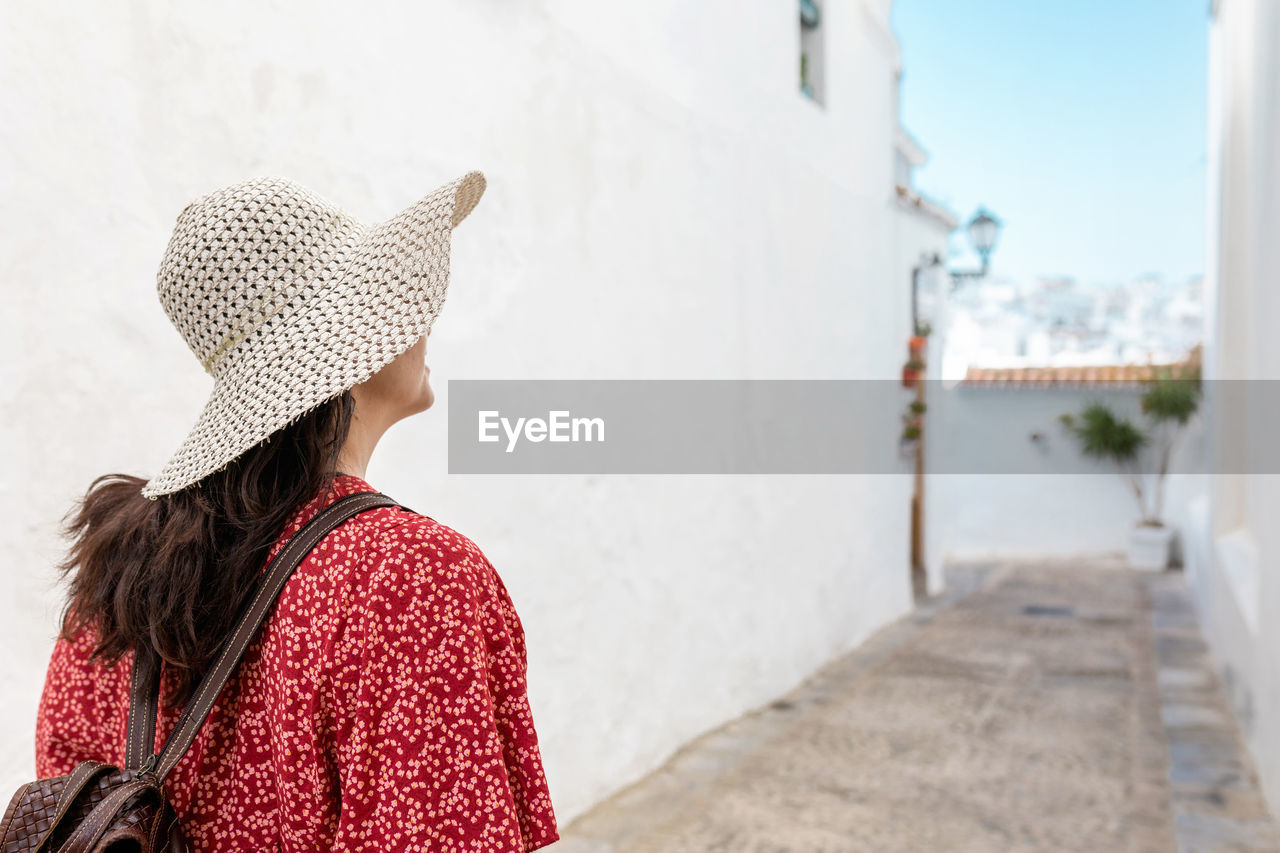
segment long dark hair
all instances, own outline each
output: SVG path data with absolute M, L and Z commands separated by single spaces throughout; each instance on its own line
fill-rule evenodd
M 59 636 L 70 640 L 86 627 L 97 631 L 91 659 L 113 664 L 142 641 L 150 644 L 177 677 L 170 676 L 169 706 L 185 703 L 256 584 L 268 552 L 295 511 L 333 484 L 338 456 L 350 430 L 355 402 L 350 390 L 312 410 L 240 456 L 227 467 L 182 490 L 152 501 L 141 494 L 145 479 L 120 473 L 99 476 L 63 519 L 62 534 L 72 540 L 66 559 L 57 566 L 70 583 Z

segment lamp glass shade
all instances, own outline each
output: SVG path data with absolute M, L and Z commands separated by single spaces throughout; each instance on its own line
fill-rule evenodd
M 989 255 L 994 247 L 998 238 L 1001 224 L 997 219 L 984 209 L 980 209 L 970 221 L 967 227 L 968 237 L 973 247 L 981 256 L 985 257 Z
M 799 0 L 800 17 L 803 25 L 808 28 L 815 28 L 819 25 L 821 16 L 819 8 L 814 0 Z

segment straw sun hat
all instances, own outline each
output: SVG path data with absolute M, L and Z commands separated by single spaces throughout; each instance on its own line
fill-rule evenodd
M 157 290 L 163 309 L 214 382 L 211 394 L 185 441 L 141 493 L 149 499 L 176 492 L 221 469 L 246 451 L 323 403 L 375 374 L 429 331 L 444 302 L 448 281 L 451 231 L 473 210 L 485 188 L 484 175 L 475 170 L 442 186 L 389 219 L 370 225 L 362 224 L 335 205 L 288 178 L 269 176 L 246 181 L 203 195 L 181 211 L 158 273 Z

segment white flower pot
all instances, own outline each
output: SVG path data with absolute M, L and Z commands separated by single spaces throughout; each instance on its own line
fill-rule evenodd
M 1171 526 L 1166 525 L 1158 527 L 1139 525 L 1134 526 L 1131 536 L 1129 551 L 1129 563 L 1132 568 L 1151 571 L 1162 571 L 1168 567 L 1174 530 Z

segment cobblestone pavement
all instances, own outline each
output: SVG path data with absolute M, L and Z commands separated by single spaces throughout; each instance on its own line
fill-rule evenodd
M 1098 563 L 1070 562 L 958 567 L 948 571 L 949 592 L 876 634 L 854 652 L 833 662 L 786 697 L 692 742 L 660 769 L 566 827 L 555 853 L 909 851 L 1280 851 L 1280 836 L 1267 811 L 1200 637 L 1180 573 L 1147 574 Z

